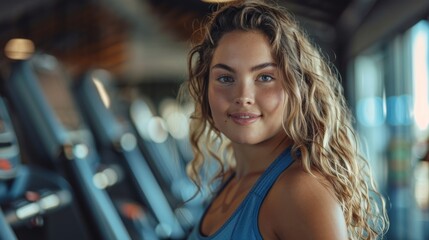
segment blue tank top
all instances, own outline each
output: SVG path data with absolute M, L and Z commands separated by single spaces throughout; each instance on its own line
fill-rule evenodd
M 290 153 L 290 148 L 287 148 L 264 172 L 259 178 L 248 194 L 232 215 L 216 232 L 209 236 L 202 235 L 200 230 L 202 220 L 195 226 L 188 238 L 188 240 L 241 240 L 239 239 L 248 240 L 257 239 L 261 240 L 263 239 L 259 230 L 258 222 L 259 210 L 267 194 L 281 173 L 293 162 Z

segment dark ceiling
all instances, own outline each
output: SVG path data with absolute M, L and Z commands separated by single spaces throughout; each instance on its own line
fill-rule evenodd
M 304 17 L 325 22 L 329 24 L 335 24 L 338 18 L 351 2 L 351 0 L 278 0 L 277 3 L 286 7 L 295 14 Z M 154 6 L 158 8 L 174 10 L 180 12 L 181 14 L 196 13 L 202 16 L 210 12 L 213 8 L 214 4 L 209 4 L 199 0 L 184 0 L 180 1 L 172 0 L 147 0 Z
M 311 32 L 319 31 L 320 26 L 332 27 L 335 28 L 343 13 L 351 4 L 352 0 L 276 0 L 278 4 L 283 6 L 293 13 L 305 26 Z M 184 0 L 180 1 L 172 0 L 145 0 L 149 2 L 160 19 L 166 25 L 182 37 L 188 38 L 192 31 L 193 21 L 197 18 L 202 19 L 215 9 L 216 9 L 216 5 L 203 2 L 200 0 Z M 372 1 L 361 1 L 367 3 Z
M 199 0 L 78 0 L 71 1 L 64 0 L 16 0 L 12 1 L 0 1 L 0 45 L 4 46 L 9 39 L 15 37 L 31 38 L 39 50 L 53 54 L 70 65 L 74 72 L 78 73 L 95 66 L 105 68 L 115 73 L 122 73 L 127 59 L 126 52 L 129 36 L 140 29 L 144 34 L 149 35 L 154 26 L 148 22 L 149 16 L 165 31 L 172 35 L 178 42 L 186 42 L 191 37 L 196 21 L 201 20 L 216 8 L 215 4 L 206 3 Z M 341 40 L 340 36 L 347 36 L 346 31 L 356 28 L 377 0 L 278 0 L 277 2 L 293 13 L 315 42 L 331 51 L 335 51 Z M 157 37 L 153 37 L 151 41 L 157 41 Z M 147 8 L 140 12 L 140 8 Z

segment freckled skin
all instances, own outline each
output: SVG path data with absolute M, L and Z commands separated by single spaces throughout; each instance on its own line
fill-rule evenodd
M 209 78 L 209 86 L 208 95 L 211 111 L 216 127 L 234 143 L 241 144 L 257 144 L 268 141 L 278 134 L 284 135 L 281 122 L 283 118 L 283 103 L 285 98 L 285 94 L 281 83 L 283 80 L 272 55 L 270 45 L 268 40 L 261 32 L 254 32 L 234 31 L 224 35 L 219 42 L 213 56 Z M 251 113 L 261 115 L 255 121 L 250 124 L 244 125 L 238 124 L 231 118 L 231 114 L 236 113 Z M 218 80 L 223 76 L 227 76 L 230 80 L 227 84 Z M 266 63 L 272 63 L 272 65 L 256 69 L 251 68 Z M 219 64 L 226 65 L 228 69 L 221 67 L 215 67 Z M 268 78 L 263 76 L 268 76 L 272 77 L 271 81 L 264 81 Z

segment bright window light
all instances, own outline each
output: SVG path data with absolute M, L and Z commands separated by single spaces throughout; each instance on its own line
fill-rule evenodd
M 421 131 L 426 131 L 429 125 L 429 108 L 428 89 L 429 75 L 428 70 L 429 66 L 428 62 L 429 52 L 428 46 L 429 38 L 429 23 L 426 21 L 421 21 L 414 27 L 414 31 L 412 37 L 412 70 L 414 85 L 414 113 L 415 121 L 417 128 Z

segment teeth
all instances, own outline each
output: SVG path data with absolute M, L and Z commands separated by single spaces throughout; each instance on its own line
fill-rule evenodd
M 240 118 L 245 119 L 249 119 L 251 117 L 249 116 L 240 116 Z

